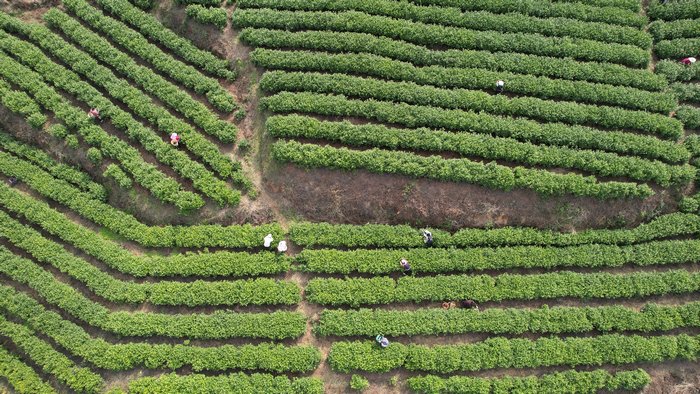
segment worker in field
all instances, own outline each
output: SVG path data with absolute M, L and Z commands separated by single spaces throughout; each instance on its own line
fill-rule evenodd
M 267 234 L 264 238 L 264 248 L 270 249 L 272 243 L 274 240 L 272 234 Z
M 504 91 L 504 86 L 505 84 L 503 80 L 497 80 L 495 90 L 498 95 Z
M 693 64 L 698 60 L 694 57 L 687 57 L 681 60 L 681 61 L 684 65 L 688 65 L 688 66 Z
M 375 341 L 379 344 L 381 348 L 385 348 L 389 346 L 389 340 L 381 334 L 376 336 Z
M 16 186 L 19 182 L 18 178 L 13 176 L 10 176 L 8 180 L 10 186 Z
M 101 122 L 102 120 L 100 112 L 98 108 L 91 108 L 88 112 L 88 117 L 92 120 L 96 120 Z
M 422 234 L 424 239 L 424 244 L 429 247 L 433 246 L 433 237 L 432 233 L 429 230 L 425 229 L 427 230 L 422 230 Z
M 468 309 L 472 309 L 477 311 L 480 309 L 479 308 L 476 302 L 470 299 L 467 299 L 460 302 L 460 304 L 461 308 Z
M 446 301 L 442 303 L 442 307 L 443 309 L 448 310 L 454 308 L 455 308 L 456 304 L 454 302 L 450 301 L 451 302 Z
M 400 264 L 403 270 L 402 271 L 403 275 L 408 276 L 412 275 L 412 271 L 411 267 L 409 263 L 406 259 L 401 259 L 400 262 Z
M 286 241 L 280 241 L 277 247 L 277 251 L 280 253 L 285 253 L 287 250 L 287 246 Z
M 170 141 L 171 145 L 175 146 L 175 147 L 179 146 L 180 138 L 180 136 L 176 133 L 172 133 L 170 136 Z

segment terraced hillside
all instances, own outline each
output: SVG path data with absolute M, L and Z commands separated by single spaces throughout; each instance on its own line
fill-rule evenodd
M 66 0 L 0 5 L 0 303 L 0 388 L 19 393 L 501 393 L 696 392 L 700 351 L 700 198 L 696 192 L 700 120 L 695 94 L 698 65 L 682 66 L 677 60 L 697 53 L 695 23 L 700 6 L 683 1 L 643 5 L 637 0 L 474 1 L 470 0 L 240 0 L 236 1 Z M 434 242 L 426 245 L 422 230 L 431 231 Z M 172 132 L 181 136 L 179 146 L 168 142 Z M 91 108 L 99 108 L 99 120 L 86 115 Z M 387 347 L 377 344 L 378 334 L 389 340 Z M 505 81 L 503 93 L 495 90 L 497 80 Z M 467 299 L 479 308 L 458 307 Z

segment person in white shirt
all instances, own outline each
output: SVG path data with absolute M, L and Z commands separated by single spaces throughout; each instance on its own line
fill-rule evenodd
M 496 83 L 496 92 L 498 93 L 502 93 L 504 90 L 504 81 L 502 80 L 498 80 Z
M 287 246 L 286 241 L 280 241 L 277 247 L 278 252 L 283 253 L 285 253 L 287 250 Z
M 264 247 L 266 248 L 270 248 L 273 241 L 274 240 L 272 234 L 267 234 L 264 238 Z

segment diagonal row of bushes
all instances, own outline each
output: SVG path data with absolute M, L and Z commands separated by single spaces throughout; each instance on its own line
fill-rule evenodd
M 25 303 L 10 303 L 0 300 L 0 312 L 23 321 L 24 325 L 46 336 L 76 357 L 80 358 L 98 368 L 114 371 L 123 371 L 139 367 L 150 369 L 166 369 L 173 370 L 190 365 L 194 371 L 221 371 L 233 369 L 278 372 L 308 372 L 314 370 L 320 362 L 320 353 L 317 348 L 309 346 L 287 346 L 269 343 L 242 346 L 224 345 L 207 347 L 184 344 L 155 344 L 140 342 L 113 344 L 99 338 L 94 338 L 81 327 L 63 318 L 57 313 L 50 311 L 31 298 L 27 298 Z
M 312 54 L 321 68 L 343 67 L 355 72 L 359 69 L 366 73 L 372 72 L 372 68 L 367 66 L 374 64 L 379 67 L 377 72 L 389 69 L 401 77 L 407 73 L 401 69 L 406 67 L 409 75 L 413 73 L 414 66 L 437 66 L 459 68 L 469 68 L 553 78 L 575 81 L 585 81 L 610 85 L 627 86 L 652 91 L 662 90 L 666 85 L 664 78 L 647 70 L 634 69 L 610 63 L 582 62 L 567 58 L 559 58 L 507 52 L 497 52 L 466 50 L 432 50 L 426 47 L 362 33 L 322 31 L 304 31 L 294 32 L 261 28 L 244 28 L 240 35 L 241 40 L 252 46 L 292 50 L 302 49 L 329 52 Z M 293 61 L 302 55 L 296 52 L 290 52 L 285 59 L 282 54 L 276 53 L 274 57 L 267 56 L 266 61 L 280 60 L 277 67 L 283 68 L 283 61 Z M 625 95 L 610 97 L 617 100 L 623 100 Z M 301 63 L 308 67 L 312 67 L 313 63 Z M 600 99 L 605 99 L 608 95 L 600 95 Z M 353 67 L 353 62 L 359 64 Z M 510 81 L 515 76 L 509 76 Z M 567 92 L 567 95 L 577 93 Z
M 133 216 L 117 209 L 82 192 L 65 181 L 55 178 L 35 165 L 0 152 L 0 172 L 8 176 L 15 176 L 41 195 L 69 208 L 81 216 L 127 239 L 148 247 L 192 247 L 196 248 L 209 247 L 252 248 L 261 246 L 265 234 L 272 233 L 275 239 L 281 239 L 283 234 L 281 227 L 277 224 L 254 226 L 248 224 L 224 226 L 218 225 L 168 226 L 149 226 L 140 222 Z
M 330 168 L 348 171 L 362 169 L 376 173 L 387 173 L 445 181 L 470 183 L 495 189 L 508 191 L 517 188 L 530 189 L 542 195 L 558 195 L 571 194 L 577 196 L 587 196 L 602 199 L 633 198 L 645 198 L 655 193 L 647 184 L 639 184 L 613 181 L 609 182 L 598 182 L 593 176 L 585 177 L 574 173 L 560 174 L 544 170 L 519 167 L 512 168 L 491 162 L 486 164 L 465 159 L 447 159 L 437 156 L 423 156 L 407 152 L 373 149 L 361 151 L 288 141 L 280 141 L 272 145 L 272 157 L 281 162 L 287 162 L 311 168 Z
M 462 371 L 479 371 L 498 368 L 534 368 L 556 366 L 599 366 L 607 364 L 622 365 L 645 362 L 658 362 L 678 360 L 696 361 L 700 350 L 700 337 L 687 334 L 645 337 L 613 334 L 581 338 L 541 338 L 536 340 L 520 339 L 491 338 L 484 341 L 470 344 L 428 346 L 411 344 L 407 345 L 395 342 L 383 350 L 373 342 L 338 342 L 333 344 L 329 356 L 330 364 L 334 371 L 347 372 L 357 370 L 371 372 L 386 372 L 399 368 L 404 368 L 410 371 L 419 371 L 444 374 Z
M 305 291 L 306 297 L 309 302 L 325 305 L 347 305 L 355 307 L 370 304 L 387 304 L 401 302 L 415 302 L 472 299 L 480 302 L 511 300 L 540 300 L 566 297 L 610 299 L 645 297 L 653 295 L 682 294 L 694 293 L 700 290 L 700 273 L 678 270 L 659 272 L 638 272 L 626 274 L 561 272 L 529 275 L 503 274 L 498 276 L 480 275 L 470 276 L 464 275 L 424 277 L 403 277 L 397 280 L 387 277 L 334 279 L 330 278 L 316 278 L 309 281 Z
M 285 376 L 275 376 L 257 373 L 249 375 L 242 373 L 235 373 L 227 375 L 210 376 L 199 374 L 180 375 L 173 373 L 152 377 L 147 377 L 130 380 L 128 391 L 131 394 L 167 393 L 184 392 L 192 393 L 199 392 L 257 393 L 276 394 L 324 394 L 324 385 L 321 379 L 314 377 L 299 377 L 291 379 Z
M 631 229 L 589 229 L 581 232 L 567 233 L 523 227 L 508 227 L 492 229 L 470 228 L 462 229 L 453 234 L 437 229 L 429 229 L 433 234 L 435 247 L 450 247 L 467 248 L 483 246 L 496 247 L 526 245 L 553 246 L 567 246 L 591 244 L 626 245 L 650 241 L 658 239 L 694 235 L 700 233 L 700 216 L 692 214 L 674 213 L 660 216 L 647 223 L 641 224 Z M 413 248 L 423 246 L 423 238 L 419 230 L 405 225 L 394 225 L 372 224 L 358 225 L 300 222 L 292 222 L 289 231 L 290 239 L 297 245 L 305 247 L 366 248 L 370 247 L 391 248 Z
M 102 153 L 120 163 L 122 167 L 132 175 L 135 181 L 151 192 L 160 201 L 173 204 L 183 211 L 190 211 L 198 209 L 204 205 L 204 201 L 199 195 L 192 192 L 181 190 L 181 186 L 178 182 L 162 173 L 152 164 L 145 162 L 139 151 L 120 139 L 110 135 L 100 127 L 93 124 L 84 111 L 74 106 L 51 87 L 44 83 L 40 74 L 18 63 L 4 53 L 0 53 L 0 74 L 33 95 L 37 102 L 53 113 L 70 128 L 76 130 L 86 142 L 100 149 Z M 47 72 L 45 76 L 54 76 Z
M 14 256 L 0 249 L 4 263 L 0 268 L 0 272 L 12 280 L 27 286 L 46 302 L 93 327 L 124 337 L 136 336 L 141 337 L 159 336 L 177 338 L 210 339 L 243 338 L 288 339 L 302 336 L 307 323 L 304 315 L 298 312 L 277 311 L 270 313 L 239 313 L 219 310 L 211 314 L 173 314 L 144 312 L 112 311 L 108 308 L 87 298 L 71 286 L 55 279 L 53 275 L 29 260 Z M 17 303 L 28 302 L 28 296 L 9 287 L 2 287 L 2 293 L 8 302 Z
M 510 138 L 549 145 L 600 150 L 643 156 L 657 157 L 653 153 L 665 150 L 686 150 L 669 141 L 662 141 L 656 138 L 615 131 L 604 131 L 584 126 L 571 126 L 555 123 L 541 123 L 527 119 L 511 118 L 482 113 L 372 100 L 364 100 L 350 99 L 340 95 L 331 95 L 306 92 L 282 92 L 275 95 L 261 98 L 261 106 L 275 113 L 286 113 L 295 112 L 328 116 L 357 117 L 384 123 L 400 125 L 408 128 L 426 127 L 461 132 L 469 132 Z
M 48 204 L 17 192 L 4 185 L 0 185 L 0 206 L 17 216 L 21 217 L 67 243 L 105 263 L 110 267 L 124 273 L 138 277 L 197 276 L 248 276 L 276 274 L 288 271 L 290 267 L 290 258 L 270 252 L 253 253 L 220 251 L 215 252 L 157 255 L 136 256 L 116 242 L 110 240 L 71 220 L 62 213 L 51 208 Z
M 53 376 L 60 382 L 79 393 L 98 393 L 104 385 L 102 377 L 88 368 L 78 366 L 66 356 L 53 348 L 50 344 L 39 338 L 29 328 L 9 321 L 0 313 L 0 336 L 8 338 L 13 343 L 47 374 Z
M 318 93 L 341 94 L 358 98 L 383 100 L 451 109 L 457 109 L 513 116 L 523 116 L 548 122 L 559 122 L 577 125 L 588 125 L 635 130 L 651 134 L 658 134 L 661 138 L 678 139 L 682 134 L 682 125 L 679 121 L 660 114 L 652 114 L 640 111 L 633 111 L 612 107 L 546 100 L 530 97 L 516 97 L 512 98 L 502 95 L 493 95 L 474 90 L 467 90 L 460 87 L 449 89 L 411 82 L 396 82 L 343 74 L 348 70 L 338 70 L 342 73 L 329 74 L 314 72 L 296 72 L 274 71 L 265 73 L 260 82 L 261 89 L 269 92 L 290 91 L 309 91 Z M 305 59 L 313 64 L 313 57 Z M 457 85 L 457 81 L 453 79 L 451 84 Z
M 645 388 L 652 380 L 648 373 L 641 369 L 611 373 L 602 369 L 598 369 L 591 371 L 579 371 L 571 370 L 536 376 L 519 377 L 507 376 L 496 378 L 485 378 L 458 376 L 443 377 L 432 375 L 412 377 L 407 380 L 408 388 L 413 392 L 425 394 L 462 393 L 505 393 L 516 392 L 522 394 L 534 394 L 546 392 L 595 393 L 603 391 L 611 391 L 618 392 L 625 390 L 637 392 Z
M 28 365 L 11 353 L 4 347 L 0 345 L 0 377 L 4 378 L 15 391 L 20 394 L 27 393 L 38 393 L 55 394 L 56 392 L 48 383 L 44 382 L 40 376 Z
M 638 2 L 634 5 L 630 4 L 620 8 L 616 7 L 617 3 L 613 3 L 606 1 L 600 1 L 593 3 L 588 2 L 584 3 L 576 1 L 567 2 L 538 0 L 501 0 L 486 2 L 475 0 L 414 0 L 416 4 L 459 8 L 464 11 L 487 11 L 502 14 L 517 13 L 547 18 L 558 17 L 563 17 L 587 21 L 593 21 L 643 28 L 647 23 L 647 19 L 638 13 L 640 6 Z
M 618 267 L 628 264 L 640 266 L 695 263 L 700 255 L 700 240 L 669 240 L 624 246 L 592 244 L 557 248 L 537 246 L 520 246 L 493 248 L 444 249 L 436 248 L 385 250 L 359 250 L 345 251 L 330 249 L 304 250 L 296 256 L 296 261 L 301 264 L 301 269 L 310 272 L 336 274 L 365 273 L 377 275 L 401 272 L 402 268 L 398 262 L 404 258 L 409 261 L 414 272 L 419 273 L 441 273 L 522 268 L 544 268 L 548 269 L 567 267 Z
M 166 134 L 176 131 L 186 139 L 185 147 L 208 164 L 223 177 L 230 177 L 240 170 L 240 163 L 235 163 L 219 151 L 217 146 L 195 130 L 185 122 L 172 115 L 165 109 L 157 105 L 145 94 L 132 86 L 126 81 L 118 78 L 107 68 L 101 65 L 87 54 L 67 43 L 44 27 L 39 25 L 26 24 L 16 19 L 5 19 L 5 27 L 29 37 L 36 43 L 67 64 L 76 72 L 81 74 L 125 104 L 136 114 L 148 120 Z M 9 51 L 17 55 L 27 54 L 24 58 L 42 59 L 44 64 L 52 64 L 38 49 L 10 35 L 5 35 L 3 41 Z M 82 83 L 78 76 L 59 66 L 53 66 L 57 73 L 65 74 L 65 78 L 75 83 L 69 85 L 63 84 L 78 96 L 84 95 L 102 97 L 99 92 L 88 84 Z M 152 141 L 142 136 L 146 148 L 151 149 L 163 142 L 162 138 Z M 129 113 L 115 109 L 115 117 L 128 119 Z M 178 155 L 174 153 L 166 153 L 160 146 L 160 156 Z M 193 179 L 197 180 L 204 176 L 200 174 Z M 120 122 L 116 122 L 115 126 L 122 126 Z M 147 135 L 144 133 L 136 133 L 136 135 Z M 217 183 L 211 180 L 206 183 Z
M 675 108 L 677 104 L 676 98 L 668 92 L 662 93 L 643 91 L 635 88 L 621 87 L 578 81 L 571 81 L 493 71 L 479 68 L 446 68 L 438 66 L 418 67 L 407 63 L 366 54 L 330 54 L 318 52 L 288 51 L 257 49 L 250 56 L 257 65 L 266 68 L 305 71 L 318 71 L 338 73 L 359 74 L 397 81 L 414 82 L 421 85 L 432 85 L 436 87 L 489 90 L 494 88 L 496 80 L 503 79 L 507 84 L 507 92 L 538 97 L 542 99 L 560 99 L 587 103 L 608 105 L 666 113 Z M 622 127 L 663 134 L 680 135 L 678 131 L 679 125 L 677 121 L 658 114 L 634 113 L 622 109 L 590 106 L 577 108 L 587 108 L 589 112 L 597 111 L 604 112 L 595 118 L 595 122 L 607 127 Z M 603 116 L 614 116 L 623 118 L 619 120 L 607 119 Z M 533 99 L 532 103 L 541 101 Z M 568 103 L 560 103 L 561 107 Z
M 24 251 L 41 263 L 50 265 L 84 285 L 92 292 L 103 299 L 113 302 L 134 304 L 149 303 L 156 305 L 177 305 L 188 306 L 211 305 L 293 305 L 301 301 L 300 290 L 295 283 L 264 278 L 223 281 L 207 281 L 199 280 L 191 282 L 169 281 L 143 282 L 139 283 L 118 279 L 94 266 L 87 261 L 68 252 L 61 245 L 42 236 L 39 232 L 18 222 L 3 214 L 4 218 L 0 223 L 1 237 L 19 249 Z
M 463 12 L 459 9 L 450 7 L 422 6 L 407 2 L 394 2 L 386 0 L 336 0 L 321 2 L 308 2 L 301 0 L 244 0 L 237 3 L 238 9 L 255 8 L 263 8 L 294 11 L 358 11 L 373 15 L 385 16 L 398 19 L 403 19 L 430 24 L 459 27 L 482 31 L 486 30 L 510 33 L 533 33 L 547 36 L 583 38 L 603 42 L 633 45 L 646 49 L 651 48 L 652 40 L 649 34 L 636 28 L 612 25 L 603 23 L 587 22 L 564 18 L 554 18 L 542 19 L 517 13 L 495 14 L 488 12 Z
M 40 167 L 54 176 L 70 183 L 88 193 L 94 198 L 105 202 L 107 195 L 105 188 L 100 184 L 93 181 L 89 175 L 71 166 L 58 162 L 49 156 L 47 153 L 40 149 L 19 141 L 15 139 L 8 134 L 0 130 L 0 147 L 4 150 L 24 159 Z
M 190 41 L 167 28 L 154 16 L 131 5 L 128 0 L 96 0 L 97 4 L 107 12 L 133 27 L 146 37 L 156 42 L 179 56 L 188 62 L 209 73 L 228 80 L 236 80 L 236 73 L 232 70 L 228 61 L 217 57 L 207 51 L 198 48 Z
M 28 124 L 36 129 L 41 129 L 47 121 L 48 119 L 46 115 L 42 113 L 40 106 L 30 97 L 25 92 L 13 90 L 9 84 L 4 80 L 0 78 L 0 104 L 7 108 L 12 112 L 21 116 L 26 120 Z
M 695 302 L 676 306 L 648 304 L 639 311 L 619 305 L 592 307 L 551 307 L 545 306 L 535 309 L 512 308 L 504 309 L 489 308 L 482 311 L 462 309 L 423 308 L 411 311 L 376 309 L 344 310 L 323 310 L 314 329 L 315 335 L 330 336 L 372 336 L 378 333 L 390 336 L 436 335 L 478 333 L 520 335 L 527 333 L 544 334 L 584 333 L 595 331 L 604 333 L 629 331 L 646 332 L 663 331 L 689 327 L 700 327 L 700 302 Z
M 226 143 L 235 142 L 237 130 L 234 125 L 221 119 L 203 104 L 193 98 L 187 93 L 157 74 L 150 68 L 138 65 L 135 61 L 121 51 L 114 47 L 105 39 L 83 26 L 77 21 L 59 10 L 55 8 L 44 14 L 43 19 L 48 25 L 58 29 L 66 36 L 72 40 L 97 59 L 109 65 L 121 73 L 127 76 L 146 91 L 154 95 L 171 108 L 189 119 L 207 133 Z
M 629 45 L 606 43 L 576 38 L 560 37 L 547 37 L 536 34 L 520 33 L 504 33 L 489 31 L 479 31 L 413 22 L 351 11 L 339 13 L 331 12 L 281 11 L 265 9 L 237 9 L 232 16 L 233 27 L 242 28 L 248 27 L 282 29 L 294 31 L 305 30 L 326 30 L 356 32 L 388 37 L 420 45 L 445 47 L 456 49 L 468 49 L 515 52 L 564 58 L 569 57 L 579 60 L 609 62 L 643 69 L 649 64 L 650 54 L 644 49 Z
M 700 4 L 696 1 L 671 1 L 666 3 L 654 2 L 649 3 L 647 14 L 652 20 L 661 20 L 672 21 L 682 19 L 700 18 Z
M 226 10 L 222 8 L 211 7 L 207 7 L 197 4 L 187 5 L 185 11 L 187 16 L 203 24 L 211 24 L 222 30 L 225 28 L 228 22 L 228 16 Z
M 240 192 L 231 188 L 227 183 L 219 179 L 200 163 L 192 159 L 185 153 L 175 149 L 152 130 L 143 125 L 126 112 L 73 72 L 53 62 L 37 48 L 0 30 L 0 48 L 16 56 L 39 72 L 51 71 L 50 76 L 45 77 L 57 87 L 65 90 L 92 107 L 99 108 L 104 118 L 109 118 L 115 127 L 123 131 L 128 137 L 137 141 L 148 151 L 153 153 L 158 160 L 193 182 L 193 186 L 222 205 L 236 205 L 240 200 Z M 168 114 L 166 110 L 158 107 L 137 89 L 131 87 L 128 82 L 119 79 L 107 69 L 103 67 L 83 53 L 79 52 L 42 26 L 34 25 L 38 29 L 31 29 L 33 39 L 41 44 L 61 53 L 66 62 L 73 65 L 82 73 L 100 81 L 99 85 L 103 86 L 116 97 L 126 102 L 139 113 L 153 119 L 154 124 L 160 124 L 161 129 L 180 130 L 172 128 L 182 122 Z M 183 134 L 192 138 L 192 146 L 188 148 L 202 157 L 221 173 L 229 175 L 234 172 L 233 163 L 219 152 L 218 148 L 202 136 L 185 129 Z
M 675 184 L 687 184 L 695 177 L 696 171 L 691 165 L 673 166 L 657 161 L 651 161 L 636 157 L 621 156 L 612 153 L 552 146 L 543 146 L 511 139 L 471 133 L 452 133 L 424 128 L 414 129 L 391 128 L 381 125 L 372 124 L 354 125 L 347 121 L 339 122 L 320 121 L 310 117 L 295 115 L 278 116 L 271 116 L 266 122 L 266 129 L 270 135 L 280 138 L 304 138 L 335 141 L 354 146 L 383 148 L 389 150 L 413 150 L 433 152 L 454 152 L 466 157 L 478 157 L 491 160 L 505 160 L 510 162 L 548 167 L 577 169 L 601 176 L 619 176 L 641 181 L 652 181 L 664 186 Z
M 150 43 L 139 33 L 133 30 L 123 23 L 106 16 L 97 9 L 89 5 L 88 1 L 80 0 L 68 0 L 63 2 L 65 7 L 97 31 L 105 35 L 125 49 L 142 59 L 147 61 L 157 69 L 186 86 L 201 94 L 205 94 L 207 99 L 213 106 L 222 111 L 230 112 L 238 107 L 233 96 L 221 87 L 217 80 L 203 75 L 195 68 L 175 59 L 161 50 L 158 46 Z

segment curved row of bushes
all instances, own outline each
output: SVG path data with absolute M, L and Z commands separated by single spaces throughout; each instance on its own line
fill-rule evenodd
M 313 377 L 299 377 L 291 379 L 285 376 L 276 376 L 256 373 L 249 375 L 242 373 L 236 373 L 225 375 L 210 376 L 198 374 L 179 375 L 173 373 L 152 377 L 147 377 L 130 380 L 128 390 L 130 394 L 172 393 L 179 392 L 218 392 L 241 393 L 290 394 L 324 394 L 324 385 L 321 379 Z
M 585 177 L 574 173 L 558 174 L 544 170 L 519 167 L 507 167 L 492 162 L 485 164 L 465 159 L 444 159 L 438 156 L 421 156 L 413 153 L 375 149 L 360 151 L 313 144 L 302 144 L 295 141 L 280 141 L 272 146 L 272 157 L 279 161 L 292 163 L 311 168 L 333 168 L 347 171 L 361 169 L 377 173 L 386 173 L 448 181 L 469 183 L 506 191 L 516 188 L 530 189 L 542 195 L 561 195 L 568 194 L 593 197 L 601 199 L 632 198 L 646 198 L 654 193 L 650 187 L 645 184 L 618 182 L 599 182 L 593 177 Z
M 212 305 L 295 305 L 301 300 L 300 289 L 295 283 L 264 278 L 222 281 L 206 281 L 198 280 L 193 282 L 163 281 L 138 283 L 118 279 L 94 266 L 87 261 L 68 252 L 59 244 L 43 237 L 39 232 L 18 222 L 3 214 L 4 218 L 0 225 L 3 231 L 1 236 L 16 247 L 24 251 L 43 264 L 48 264 L 86 286 L 91 292 L 104 299 L 112 302 L 136 304 L 143 303 L 150 303 L 154 305 L 174 305 L 189 306 Z
M 258 48 L 251 53 L 251 59 L 258 65 L 266 68 L 299 71 L 316 71 L 336 73 L 357 74 L 397 81 L 410 82 L 444 88 L 478 89 L 492 91 L 498 78 L 507 82 L 507 92 L 545 99 L 558 99 L 659 112 L 668 112 L 677 106 L 677 102 L 672 94 L 645 91 L 634 88 L 607 85 L 582 81 L 572 81 L 497 71 L 481 69 L 484 66 L 452 68 L 438 66 L 418 67 L 408 63 L 368 54 L 331 54 L 323 52 L 314 52 L 264 49 Z M 634 113 L 622 109 L 587 106 L 584 108 L 597 108 L 601 111 L 608 111 L 608 115 L 625 117 L 619 121 L 598 118 L 597 122 L 606 127 L 623 127 L 650 132 L 659 129 L 664 129 L 673 134 L 677 134 L 679 125 L 673 120 L 660 114 Z M 638 119 L 633 121 L 635 115 Z
M 474 49 L 494 51 L 509 51 L 564 58 L 568 57 L 580 60 L 608 62 L 639 68 L 645 68 L 650 60 L 650 54 L 641 48 L 629 45 L 606 43 L 575 38 L 547 37 L 535 34 L 487 32 L 404 21 L 386 17 L 374 16 L 354 11 L 339 13 L 328 12 L 280 11 L 265 9 L 253 10 L 235 10 L 232 17 L 233 25 L 239 28 L 251 27 L 281 29 L 296 31 L 301 30 L 327 30 L 366 33 L 429 46 L 440 46 L 457 49 Z
M 190 365 L 193 371 L 221 371 L 233 369 L 277 372 L 308 372 L 314 370 L 320 362 L 321 355 L 317 348 L 309 346 L 287 346 L 269 343 L 242 346 L 224 345 L 209 347 L 194 346 L 189 344 L 154 344 L 139 342 L 112 344 L 100 338 L 94 338 L 81 327 L 63 318 L 58 314 L 48 310 L 31 299 L 24 303 L 8 303 L 0 299 L 0 311 L 21 320 L 24 325 L 46 336 L 73 355 L 82 359 L 98 368 L 114 371 L 122 371 L 138 368 L 175 370 Z
M 263 8 L 296 11 L 359 11 L 369 14 L 408 20 L 430 24 L 459 27 L 476 30 L 499 31 L 509 33 L 534 33 L 546 36 L 582 38 L 609 43 L 616 43 L 632 45 L 647 49 L 651 48 L 652 40 L 649 34 L 636 28 L 619 26 L 602 23 L 587 22 L 566 18 L 552 18 L 542 19 L 526 15 L 513 13 L 502 15 L 482 11 L 464 13 L 460 9 L 448 7 L 422 6 L 407 2 L 393 2 L 385 0 L 338 0 L 312 3 L 301 0 L 244 0 L 237 3 L 238 9 L 255 8 Z
M 218 225 L 169 226 L 149 226 L 140 222 L 133 216 L 95 199 L 64 181 L 53 177 L 39 168 L 25 161 L 0 152 L 0 172 L 8 176 L 15 176 L 41 195 L 69 208 L 81 216 L 127 239 L 148 247 L 183 247 L 198 248 L 207 247 L 252 248 L 260 247 L 265 234 L 272 233 L 275 239 L 281 239 L 283 235 L 281 227 L 277 224 L 254 226 L 248 224 L 224 226 Z
M 12 90 L 10 85 L 2 79 L 0 77 L 0 103 L 12 112 L 22 116 L 27 122 L 31 126 L 36 129 L 42 129 L 48 118 L 45 114 L 42 113 L 41 109 L 37 103 L 23 91 Z
M 436 83 L 437 87 L 409 81 L 396 82 L 344 74 L 350 70 L 330 70 L 336 73 L 270 71 L 264 74 L 260 82 L 261 88 L 269 92 L 290 91 L 307 91 L 330 94 L 341 94 L 364 99 L 374 99 L 453 109 L 457 109 L 513 116 L 523 116 L 548 122 L 559 122 L 577 125 L 592 125 L 609 128 L 630 129 L 652 134 L 657 134 L 661 137 L 676 140 L 682 135 L 682 124 L 676 120 L 664 115 L 638 111 L 633 111 L 612 107 L 546 100 L 532 97 L 509 97 L 502 95 L 495 95 L 475 90 L 467 90 L 460 85 L 457 75 L 447 83 Z M 317 68 L 318 64 L 311 55 L 306 60 Z M 489 89 L 496 85 L 492 79 L 490 86 L 476 86 L 476 88 Z M 522 85 L 517 79 L 514 83 L 516 92 Z M 540 85 L 540 91 L 546 91 L 546 83 Z M 478 73 L 467 78 L 479 80 Z M 638 92 L 643 95 L 649 95 L 649 92 Z M 401 79 L 395 75 L 389 79 Z M 468 80 L 464 85 L 471 85 Z M 255 62 L 264 67 L 267 65 Z M 290 68 L 288 63 L 284 68 Z
M 575 147 L 581 149 L 593 149 L 655 157 L 653 153 L 662 150 L 685 150 L 676 144 L 648 136 L 642 136 L 629 133 L 599 130 L 584 126 L 571 126 L 554 123 L 541 123 L 527 119 L 507 118 L 490 114 L 381 101 L 350 99 L 340 95 L 332 95 L 307 92 L 283 92 L 261 99 L 261 106 L 275 113 L 287 113 L 294 112 L 330 116 L 357 117 L 384 123 L 399 125 L 411 128 L 424 127 L 454 131 L 484 134 L 558 146 Z
M 317 52 L 313 54 L 320 67 L 328 68 L 340 63 L 344 67 L 352 67 L 356 61 L 364 72 L 371 72 L 372 68 L 366 65 L 377 63 L 379 73 L 388 68 L 400 75 L 404 75 L 403 66 L 410 72 L 416 67 L 435 66 L 458 68 L 470 68 L 578 81 L 585 81 L 620 86 L 627 86 L 652 91 L 659 91 L 667 85 L 664 78 L 647 70 L 634 69 L 610 63 L 582 62 L 567 58 L 559 58 L 507 52 L 497 52 L 466 50 L 432 50 L 426 47 L 362 33 L 322 31 L 304 31 L 294 32 L 261 28 L 244 28 L 239 36 L 241 40 L 255 47 L 260 47 L 292 50 L 284 61 L 292 61 L 300 56 L 299 49 L 329 52 L 325 53 Z M 285 54 L 274 53 L 275 57 L 279 59 Z M 306 62 L 305 66 L 311 67 L 313 63 Z M 266 60 L 271 61 L 270 56 L 266 56 Z M 622 96 L 613 98 L 620 100 Z

